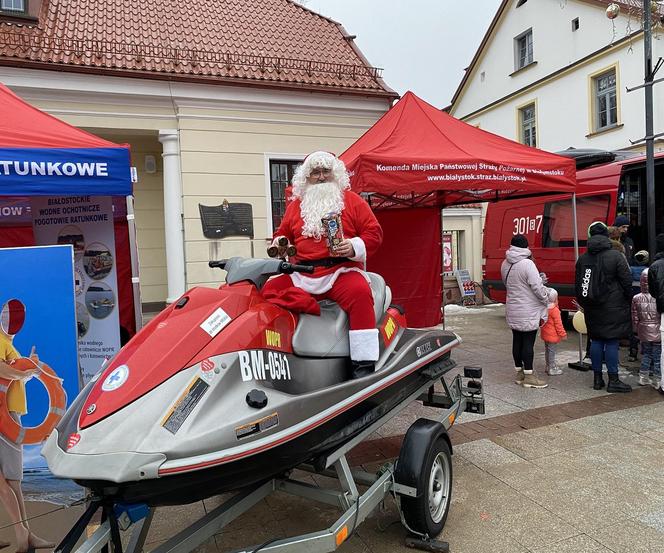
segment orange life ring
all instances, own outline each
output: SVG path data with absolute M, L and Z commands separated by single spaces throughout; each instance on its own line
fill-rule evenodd
M 38 444 L 44 441 L 53 430 L 64 414 L 66 409 L 67 397 L 61 380 L 52 368 L 44 363 L 39 363 L 41 371 L 34 376 L 40 380 L 48 392 L 49 402 L 49 410 L 47 416 L 37 427 L 23 427 L 10 416 L 7 401 L 7 393 L 12 380 L 0 378 L 0 433 L 8 439 L 18 445 L 25 445 Z M 35 367 L 35 363 L 30 358 L 18 358 L 11 367 L 21 370 L 28 370 Z

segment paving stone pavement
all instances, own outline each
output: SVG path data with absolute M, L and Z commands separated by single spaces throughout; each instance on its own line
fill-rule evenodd
M 638 386 L 632 373 L 624 379 L 636 388 L 631 394 L 613 395 L 592 390 L 592 374 L 565 369 L 564 375 L 548 378 L 549 388 L 531 391 L 515 385 L 510 352 L 511 340 L 501 305 L 474 309 L 457 309 L 447 317 L 446 327 L 460 334 L 465 341 L 454 355 L 460 369 L 465 365 L 483 366 L 487 409 L 486 416 L 464 414 L 452 429 L 454 482 L 451 509 L 441 538 L 449 542 L 451 553 L 584 553 L 588 552 L 639 553 L 664 552 L 664 400 L 655 390 Z M 285 536 L 311 532 L 325 528 L 340 515 L 333 508 L 276 492 L 196 551 L 205 553 L 231 550 Z M 351 464 L 375 472 L 386 460 L 397 456 L 403 434 L 417 417 L 434 417 L 437 411 L 414 404 L 350 453 Z M 387 499 L 384 509 L 376 511 L 339 550 L 348 552 L 388 552 L 405 550 L 403 530 L 393 500 Z M 219 504 L 221 498 L 210 498 L 202 503 L 159 509 L 148 538 L 148 551 Z M 34 528 L 49 538 L 59 539 L 80 510 L 72 509 L 34 520 Z M 568 341 L 560 346 L 561 365 L 578 358 L 576 335 L 572 332 Z M 313 485 L 331 486 L 331 479 L 297 472 L 296 476 Z M 537 341 L 536 368 L 543 367 L 543 344 Z M 47 512 L 47 504 L 30 504 L 30 513 Z M 11 539 L 9 529 L 0 529 L 0 539 Z M 5 526 L 4 514 L 0 514 L 0 526 Z

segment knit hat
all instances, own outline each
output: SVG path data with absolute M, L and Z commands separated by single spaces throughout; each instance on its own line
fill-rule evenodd
M 527 238 L 523 235 L 522 234 L 518 234 L 513 237 L 511 241 L 511 245 L 516 247 L 523 248 L 528 248 L 528 242 Z
M 661 233 L 656 236 L 656 251 L 659 252 L 664 252 L 664 233 Z
M 608 227 L 602 221 L 597 221 L 590 224 L 588 228 L 588 237 L 599 235 L 608 236 Z
M 640 250 L 634 254 L 634 260 L 641 265 L 647 265 L 649 261 L 649 252 L 645 250 Z
M 629 218 L 625 215 L 621 215 L 617 216 L 614 222 L 614 226 L 618 227 L 623 226 L 629 226 L 630 224 Z

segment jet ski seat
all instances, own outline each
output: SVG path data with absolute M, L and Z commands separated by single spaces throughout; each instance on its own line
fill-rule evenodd
M 301 314 L 292 342 L 293 351 L 297 355 L 307 357 L 349 357 L 350 353 L 348 336 L 349 328 L 347 315 L 336 303 L 326 300 L 319 302 L 322 311 L 320 316 Z M 372 291 L 377 322 L 380 321 L 390 304 L 392 299 L 391 291 L 380 274 L 366 272 L 370 279 L 370 284 Z

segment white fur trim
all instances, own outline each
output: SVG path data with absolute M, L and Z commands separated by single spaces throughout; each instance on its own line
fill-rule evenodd
M 366 262 L 366 247 L 364 241 L 359 237 L 354 237 L 349 239 L 353 246 L 355 252 L 355 256 L 350 258 L 353 261 Z
M 351 360 L 356 361 L 377 361 L 379 356 L 379 334 L 378 329 L 364 329 L 360 330 L 350 330 L 349 334 L 350 352 Z
M 357 267 L 341 267 L 333 273 L 318 277 L 309 277 L 296 272 L 290 276 L 295 286 L 311 294 L 322 294 L 330 290 L 333 286 L 340 274 L 352 271 L 358 272 L 362 274 L 369 284 L 372 284 L 367 274 Z

